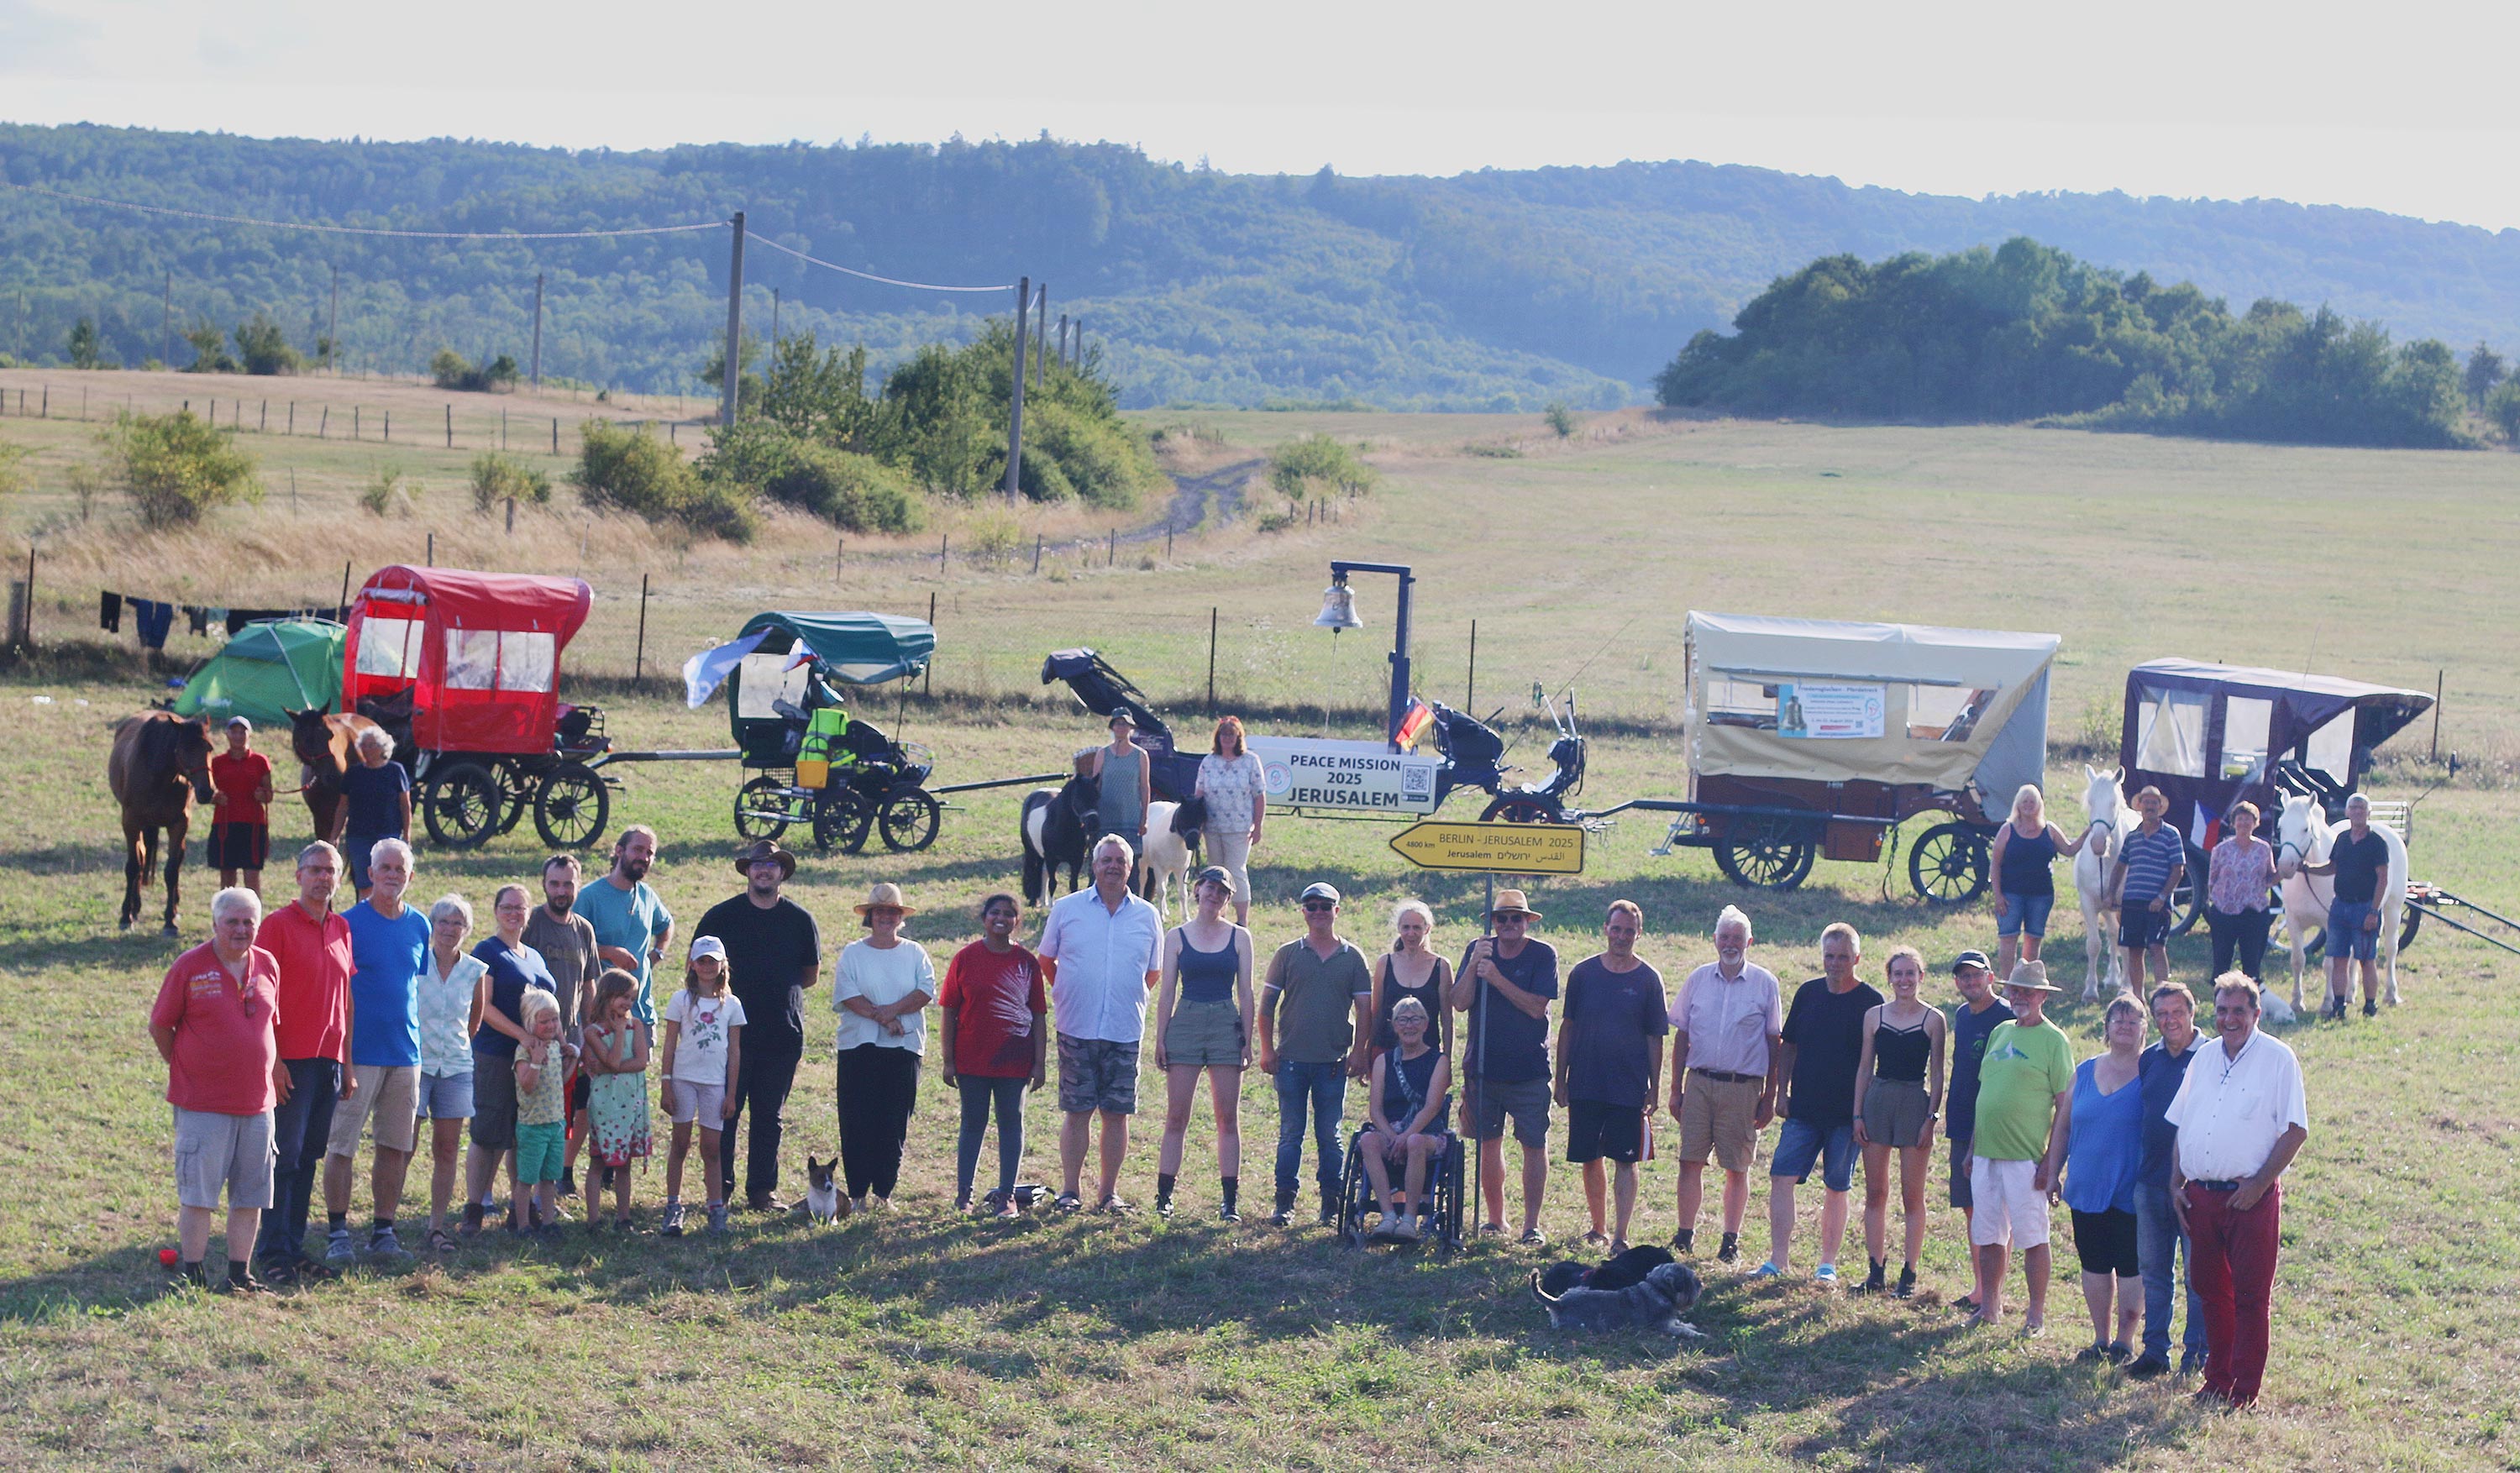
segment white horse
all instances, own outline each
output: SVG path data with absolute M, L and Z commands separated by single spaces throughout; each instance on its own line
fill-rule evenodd
M 2333 889 L 2333 876 L 2301 874 L 2302 864 L 2324 864 L 2329 858 L 2334 838 L 2350 826 L 2329 821 L 2312 796 L 2287 795 L 2277 819 L 2276 857 L 2293 975 L 2292 1004 L 2297 1013 L 2304 1005 L 2305 937 L 2324 929 Z M 2385 999 L 2392 1007 L 2401 1002 L 2396 967 L 2409 866 L 2405 840 L 2394 830 L 2375 824 L 2371 827 L 2382 835 L 2387 851 L 2387 871 L 2378 894 L 2380 921 L 2377 943 L 2386 982 Z
M 1192 908 L 1189 878 L 1191 852 L 1188 840 L 1173 830 L 1178 804 L 1161 800 L 1148 803 L 1146 815 L 1147 830 L 1135 876 L 1137 892 L 1155 905 L 1160 915 L 1169 920 L 1171 892 L 1177 883 L 1180 889 L 1183 920 L 1188 921 Z
M 2116 945 L 2116 909 L 2109 901 L 2107 881 L 2110 862 L 2141 820 L 2123 791 L 2123 768 L 2102 772 L 2086 765 L 2085 808 L 2090 816 L 2087 842 L 2075 860 L 2074 874 L 2086 927 L 2087 968 L 2084 1002 L 2097 1002 L 2104 978 L 2111 991 L 2121 991 L 2127 986 L 2122 953 Z

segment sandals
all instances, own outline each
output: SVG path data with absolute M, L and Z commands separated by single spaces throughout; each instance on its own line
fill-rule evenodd
M 459 1245 L 457 1239 L 441 1228 L 429 1229 L 425 1240 L 424 1245 L 426 1251 L 436 1254 L 442 1254 L 455 1251 Z

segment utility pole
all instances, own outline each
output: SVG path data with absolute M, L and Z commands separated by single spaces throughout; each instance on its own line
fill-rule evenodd
M 171 367 L 171 270 L 165 274 L 163 303 L 161 321 L 161 351 L 159 359 L 162 367 Z
M 538 272 L 535 287 L 530 377 L 532 388 L 538 393 L 540 378 L 539 370 L 545 279 L 545 274 Z
M 742 297 L 745 220 L 745 212 L 738 209 L 732 217 L 730 275 L 722 399 L 722 424 L 731 428 L 737 421 L 741 364 Z
M 1067 314 L 1061 313 L 1058 322 L 1058 350 L 1059 360 L 1063 367 L 1067 362 L 1069 335 L 1069 320 Z
M 1007 500 L 1013 502 L 1020 496 L 1019 471 L 1026 345 L 1028 334 L 1026 316 L 1031 300 L 1030 278 L 1024 277 L 1017 284 L 1017 313 L 1014 323 L 1012 374 L 1011 383 L 1011 410 L 1010 444 L 1004 491 Z
M 782 301 L 782 289 L 774 287 L 773 290 L 774 298 L 773 329 L 771 345 L 775 356 L 780 340 L 780 320 Z
M 330 315 L 326 339 L 326 367 L 338 377 L 338 269 L 337 264 L 332 267 Z
M 1075 320 L 1071 337 L 1071 365 L 1081 369 L 1084 337 L 1083 319 L 1080 314 Z
M 1039 389 L 1047 356 L 1047 286 L 1045 282 L 1038 290 L 1034 327 L 1035 336 L 1033 373 L 1035 389 Z

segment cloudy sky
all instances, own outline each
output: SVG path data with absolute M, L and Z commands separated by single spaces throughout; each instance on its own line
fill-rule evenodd
M 570 147 L 1052 135 L 1132 142 L 1155 156 L 1241 171 L 1416 173 L 1673 158 L 1750 163 L 1902 189 L 1974 196 L 2054 189 L 2349 204 L 2498 228 L 2520 228 L 2520 5 L 2412 0 L 2387 6 L 2132 2 L 2109 7 L 1935 4 L 1432 6 L 1294 0 L 1232 8 L 1077 0 L 1056 7 L 970 0 L 953 7 L 759 0 L 741 6 L 446 1 L 432 5 L 344 7 L 306 0 L 0 0 L 0 119 L 323 137 L 483 137 Z

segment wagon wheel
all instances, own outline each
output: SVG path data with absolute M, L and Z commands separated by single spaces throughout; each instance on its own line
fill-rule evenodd
M 2412 943 L 2419 929 L 2423 912 L 2412 904 L 2408 902 L 2403 909 L 2403 919 L 2397 948 L 2402 952 Z
M 855 789 L 843 785 L 828 789 L 813 809 L 812 831 L 816 847 L 826 855 L 836 849 L 849 855 L 862 851 L 876 814 L 873 803 Z
M 436 770 L 424 792 L 421 805 L 426 826 L 433 841 L 451 848 L 478 847 L 495 833 L 506 801 L 498 781 L 487 768 L 468 760 Z
M 1502 822 L 1523 824 L 1563 822 L 1561 812 L 1555 804 L 1548 800 L 1524 795 L 1508 795 L 1493 800 L 1482 813 L 1481 822 Z
M 783 835 L 792 819 L 793 811 L 788 781 L 776 776 L 762 775 L 747 781 L 741 787 L 734 806 L 734 826 L 740 836 L 749 839 L 775 839 Z
M 592 846 L 605 830 L 608 818 L 608 790 L 603 779 L 582 763 L 569 762 L 559 765 L 540 783 L 534 802 L 535 826 L 546 845 L 562 851 Z
M 503 836 L 516 827 L 536 797 L 538 784 L 527 781 L 527 775 L 521 770 L 502 762 L 490 770 L 499 786 L 502 806 L 496 833 Z
M 1991 873 L 1987 841 L 1978 828 L 1964 823 L 1951 822 L 1928 828 L 1911 849 L 1910 873 L 1913 891 L 1929 905 L 1955 907 L 1969 904 L 1985 894 Z
M 2184 848 L 2184 868 L 2179 883 L 2172 891 L 2169 907 L 2174 918 L 2170 935 L 2184 936 L 2201 922 L 2205 902 L 2205 881 L 2208 857 L 2191 843 Z
M 925 849 L 936 837 L 942 812 L 937 800 L 921 788 L 914 786 L 895 790 L 884 798 L 877 820 L 878 830 L 886 848 L 896 852 L 914 852 Z
M 1714 856 L 1720 871 L 1735 883 L 1747 887 L 1790 890 L 1798 886 L 1810 872 L 1818 849 L 1805 823 L 1796 820 L 1772 816 L 1734 819 L 1715 847 Z

